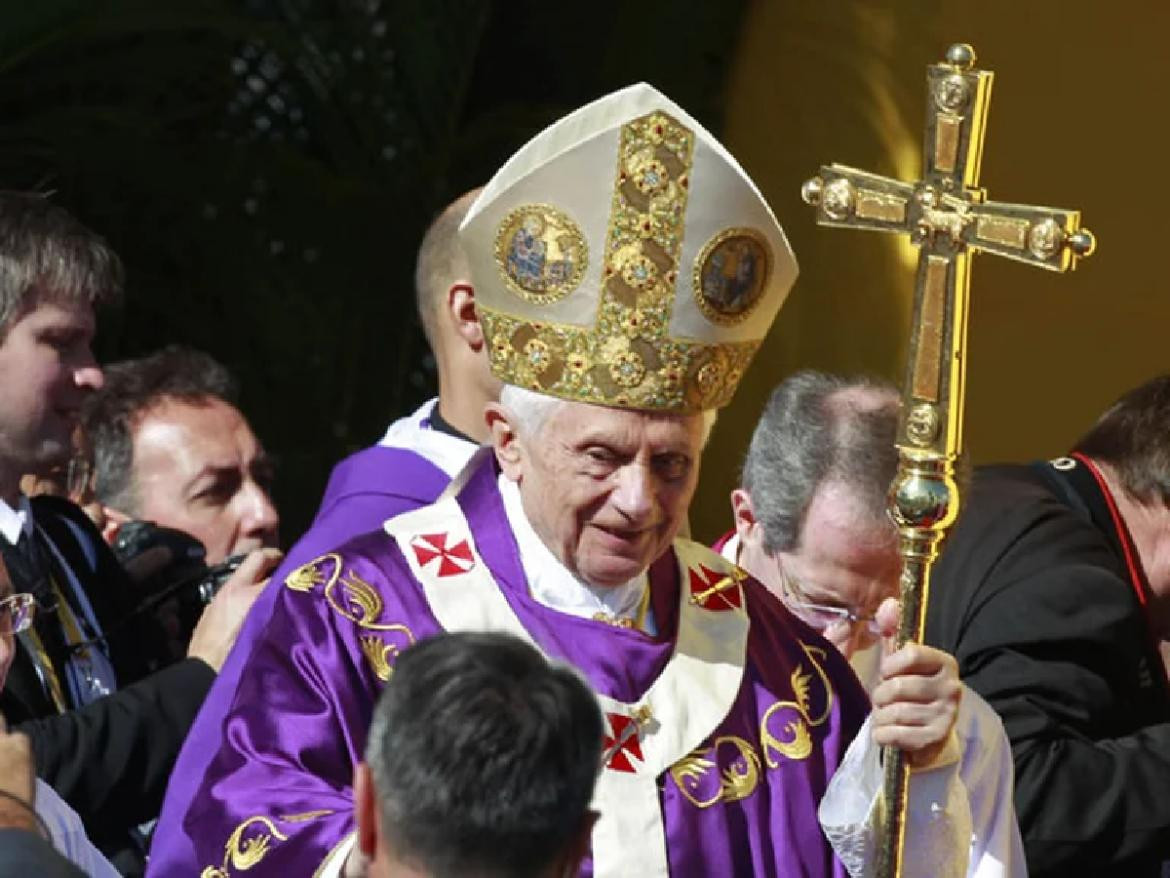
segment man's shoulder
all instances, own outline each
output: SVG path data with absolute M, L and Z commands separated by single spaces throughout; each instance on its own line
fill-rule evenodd
M 52 529 L 68 521 L 69 531 L 75 540 L 88 539 L 104 546 L 104 542 L 97 528 L 86 514 L 84 510 L 66 498 L 50 495 L 40 495 L 30 498 L 29 502 L 34 521 L 43 528 Z
M 330 475 L 329 487 L 334 495 L 341 496 L 348 493 L 382 493 L 398 495 L 419 493 L 416 485 L 448 481 L 449 477 L 423 454 L 414 449 L 377 444 L 354 452 L 336 464 Z M 437 493 L 425 499 L 432 499 Z
M 745 606 L 751 623 L 749 642 L 766 651 L 783 651 L 798 657 L 808 649 L 814 650 L 821 664 L 833 677 L 844 676 L 856 683 L 855 676 L 839 653 L 820 633 L 792 614 L 768 588 L 748 573 L 710 547 L 680 537 L 674 541 L 675 552 L 682 548 L 686 558 L 715 572 L 725 572 L 735 576 L 741 588 Z
M 963 499 L 958 523 L 947 541 L 931 578 L 931 598 L 927 623 L 927 641 L 957 654 L 960 640 L 988 636 L 1013 629 L 1023 613 L 1029 620 L 1030 630 L 1038 631 L 1055 622 L 1080 618 L 1071 608 L 1091 604 L 1100 608 L 1101 625 L 1107 616 L 1129 617 L 1137 607 L 1124 567 L 1107 538 L 1089 515 L 1060 497 L 1038 466 L 996 466 L 978 468 Z
M 993 567 L 1009 555 L 1024 562 L 1037 560 L 1049 556 L 1066 556 L 1070 552 L 1105 546 L 1105 540 L 1090 518 L 1072 507 L 1056 493 L 1037 467 L 1024 465 L 997 465 L 976 468 L 968 489 L 962 495 L 959 520 L 945 547 L 940 565 L 945 577 L 959 563 L 969 570 Z

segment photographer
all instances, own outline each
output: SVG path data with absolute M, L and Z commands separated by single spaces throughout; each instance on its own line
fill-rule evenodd
M 232 556 L 277 545 L 279 517 L 269 495 L 273 467 L 236 403 L 237 387 L 227 370 L 206 353 L 172 345 L 144 358 L 119 362 L 105 368 L 104 386 L 88 400 L 82 417 L 94 454 L 94 489 L 106 520 L 102 535 L 112 544 L 120 527 L 133 519 L 145 520 L 190 534 L 204 544 L 207 564 L 217 564 Z
M 120 262 L 104 241 L 42 195 L 0 191 L 0 445 L 0 554 L 16 592 L 33 594 L 41 608 L 29 629 L 20 633 L 6 684 L 0 696 L 0 712 L 31 741 L 35 771 L 80 815 L 89 836 L 124 874 L 142 870 L 142 850 L 128 830 L 156 816 L 180 746 L 263 581 L 280 556 L 274 549 L 252 553 L 203 614 L 185 659 L 134 684 L 135 643 L 117 644 L 105 639 L 105 628 L 121 620 L 129 597 L 124 573 L 88 517 L 75 504 L 51 495 L 31 499 L 19 489 L 22 475 L 47 473 L 69 461 L 78 414 L 86 399 L 102 387 L 103 375 L 91 352 L 98 306 L 118 301 L 122 277 Z
M 90 397 L 83 411 L 84 428 L 93 448 L 92 483 L 103 521 L 102 534 L 128 571 L 132 584 L 127 607 L 150 606 L 150 614 L 140 611 L 126 632 L 138 638 L 153 668 L 182 656 L 199 613 L 218 585 L 249 551 L 276 546 L 279 518 L 269 496 L 272 465 L 236 404 L 237 386 L 226 369 L 206 353 L 173 345 L 143 358 L 123 361 L 106 367 L 103 387 Z M 214 569 L 209 577 L 202 573 L 204 563 Z M 194 538 L 184 546 L 182 534 Z

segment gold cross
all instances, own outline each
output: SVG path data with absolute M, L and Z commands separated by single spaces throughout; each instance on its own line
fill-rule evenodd
M 929 592 L 929 573 L 946 533 L 958 514 L 960 496 L 954 480 L 954 464 L 961 451 L 970 261 L 972 254 L 982 251 L 1055 271 L 1071 270 L 1096 247 L 1093 235 L 1080 227 L 1079 211 L 988 201 L 978 182 L 993 73 L 975 69 L 975 53 L 969 44 L 952 45 L 943 63 L 928 66 L 923 178 L 911 184 L 833 163 L 803 185 L 802 198 L 815 207 L 818 225 L 907 233 L 919 249 L 909 361 L 906 368 L 898 433 L 899 468 L 890 492 L 890 511 L 899 528 L 903 568 L 901 580 L 902 615 L 897 642 L 921 641 Z M 899 876 L 905 817 L 907 768 L 900 750 L 885 753 L 887 829 L 879 853 L 878 875 Z

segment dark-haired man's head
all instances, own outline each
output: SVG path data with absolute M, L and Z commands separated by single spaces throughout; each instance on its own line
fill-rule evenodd
M 236 385 L 227 370 L 207 354 L 175 345 L 142 358 L 117 363 L 107 367 L 104 388 L 87 403 L 84 424 L 94 450 L 94 490 L 105 511 L 107 539 L 113 540 L 119 527 L 129 520 L 142 519 L 187 532 L 205 544 L 208 564 L 277 543 L 279 518 L 270 498 L 271 464 L 236 403 Z
M 95 330 L 94 307 L 116 301 L 121 293 L 123 267 L 106 242 L 42 195 L 0 191 L 0 497 L 12 504 L 16 500 L 20 476 L 35 473 L 69 459 L 72 435 L 85 397 L 102 385 L 102 374 L 92 355 L 91 345 Z
M 498 398 L 501 384 L 490 372 L 485 338 L 476 310 L 475 290 L 470 277 L 470 268 L 458 236 L 458 229 L 481 190 L 475 189 L 464 194 L 447 206 L 428 227 L 418 251 L 415 274 L 416 303 L 419 319 L 436 361 L 441 413 L 446 421 L 476 441 L 486 441 L 488 433 L 484 417 L 484 405 Z
M 355 776 L 359 848 L 372 859 L 369 875 L 438 878 L 538 878 L 574 875 L 585 852 L 595 814 L 588 809 L 601 758 L 602 728 L 599 706 L 585 683 L 570 669 L 549 664 L 534 648 L 513 637 L 496 633 L 445 634 L 410 647 L 399 658 L 374 715 L 365 757 Z
M 1153 596 L 1151 611 L 1160 636 L 1170 639 L 1170 375 L 1161 375 L 1128 392 L 1102 415 L 1096 423 L 1076 444 L 1073 450 L 1095 461 L 1111 489 L 1119 511 L 1133 540 Z

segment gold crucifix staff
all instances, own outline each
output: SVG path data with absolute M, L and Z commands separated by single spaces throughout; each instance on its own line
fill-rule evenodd
M 1096 243 L 1091 233 L 1080 228 L 1078 211 L 986 201 L 978 180 L 993 73 L 974 69 L 975 55 L 970 45 L 956 44 L 947 50 L 945 63 L 928 66 L 923 180 L 907 183 L 835 164 L 821 167 L 820 175 L 803 184 L 802 198 L 815 207 L 818 225 L 908 233 L 919 249 L 911 341 L 898 430 L 899 469 L 890 490 L 890 509 L 900 534 L 902 614 L 897 643 L 922 640 L 929 589 L 929 574 L 944 537 L 958 514 L 960 498 L 954 478 L 955 462 L 961 452 L 970 261 L 975 252 L 988 252 L 1058 272 L 1074 268 L 1078 258 L 1090 255 Z M 900 749 L 887 748 L 883 755 L 887 825 L 879 850 L 878 875 L 886 878 L 900 875 L 907 797 L 908 766 Z

